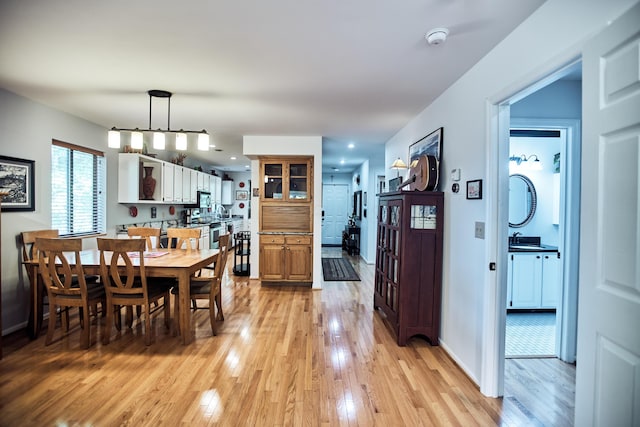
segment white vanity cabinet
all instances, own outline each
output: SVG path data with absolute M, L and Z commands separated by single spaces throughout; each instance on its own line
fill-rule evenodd
M 559 260 L 556 252 L 509 252 L 507 302 L 507 309 L 555 309 L 558 303 L 560 287 L 559 268 Z

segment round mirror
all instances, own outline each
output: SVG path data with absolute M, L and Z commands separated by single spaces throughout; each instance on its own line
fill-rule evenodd
M 509 180 L 509 227 L 516 228 L 523 227 L 531 221 L 536 211 L 537 197 L 535 188 L 531 180 L 526 176 L 519 174 L 511 174 Z

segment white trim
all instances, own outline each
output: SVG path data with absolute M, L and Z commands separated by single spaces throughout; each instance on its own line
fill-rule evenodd
M 440 346 L 447 354 L 460 368 L 473 382 L 477 384 L 479 383 L 478 378 L 473 375 L 472 370 L 465 365 L 462 360 L 458 358 L 448 345 L 440 337 L 439 342 Z
M 514 83 L 488 99 L 486 107 L 487 115 L 487 183 L 485 187 L 487 196 L 487 224 L 496 225 L 487 235 L 489 240 L 495 241 L 486 243 L 488 258 L 497 261 L 495 274 L 485 275 L 485 288 L 483 304 L 483 339 L 480 390 L 484 394 L 493 398 L 504 394 L 504 348 L 506 317 L 506 308 L 502 302 L 506 300 L 508 220 L 504 204 L 508 199 L 508 135 L 510 126 L 509 105 L 529 94 L 546 86 L 560 77 L 581 58 L 576 59 L 576 51 L 573 47 L 563 55 L 564 61 L 557 57 L 546 62 L 544 66 L 528 77 Z

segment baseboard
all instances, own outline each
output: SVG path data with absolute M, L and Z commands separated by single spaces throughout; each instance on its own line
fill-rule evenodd
M 469 379 L 475 383 L 479 389 L 480 385 L 478 378 L 476 378 L 464 363 L 460 360 L 446 343 L 440 337 L 439 344 L 447 354 L 454 362 L 464 373 Z

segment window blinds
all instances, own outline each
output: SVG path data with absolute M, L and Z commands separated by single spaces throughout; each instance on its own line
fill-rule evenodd
M 52 144 L 51 193 L 52 228 L 58 229 L 60 236 L 78 236 L 104 233 L 106 228 L 106 217 L 105 213 L 106 197 L 106 168 L 104 154 L 98 151 L 60 141 L 53 140 Z

